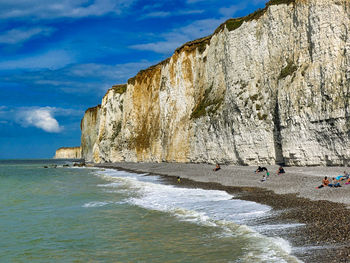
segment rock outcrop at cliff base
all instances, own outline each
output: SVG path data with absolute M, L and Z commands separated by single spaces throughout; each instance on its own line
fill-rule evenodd
M 57 149 L 55 154 L 54 159 L 82 159 L 81 148 L 82 147 L 62 147 L 58 149 Z
M 125 84 L 112 87 L 103 98 L 101 105 L 87 111 L 82 121 L 82 153 L 86 161 L 99 162 L 139 161 L 144 162 L 213 162 L 247 165 L 283 163 L 287 165 L 348 165 L 350 158 L 350 90 L 350 0 L 271 0 L 265 8 L 243 18 L 229 20 L 218 28 L 213 35 L 183 45 L 168 59 L 139 73 Z

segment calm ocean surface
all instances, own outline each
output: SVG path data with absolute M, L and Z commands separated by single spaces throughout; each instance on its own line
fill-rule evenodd
M 299 262 L 296 258 L 290 255 L 291 249 L 288 242 L 276 236 L 268 237 L 264 235 L 270 229 L 285 228 L 289 225 L 259 225 L 254 223 L 270 214 L 270 207 L 252 202 L 231 199 L 232 196 L 223 191 L 181 188 L 165 184 L 161 177 L 128 173 L 123 171 L 82 168 L 67 168 L 62 166 L 69 161 L 40 160 L 19 160 L 15 161 L 0 161 L 0 262 L 189 262 L 267 262 Z M 42 168 L 49 164 L 58 164 L 57 168 Z

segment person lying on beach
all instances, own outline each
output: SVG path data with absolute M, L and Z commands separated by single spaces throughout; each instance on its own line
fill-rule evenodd
M 345 172 L 347 171 L 342 172 L 345 174 L 341 175 L 339 175 L 335 178 L 339 181 L 340 180 L 345 180 L 349 179 L 350 175 L 347 173 Z
M 347 180 L 346 175 L 345 176 L 343 175 L 338 175 L 335 179 L 338 181 L 346 180 L 346 178 Z
M 277 176 L 278 175 L 285 173 L 285 171 L 282 166 L 280 166 L 277 172 Z
M 268 171 L 266 167 L 263 167 L 259 166 L 255 172 L 256 173 L 258 173 L 264 171 Z
M 330 183 L 327 177 L 326 175 L 322 181 L 322 184 L 319 186 L 315 188 L 321 189 L 319 188 L 321 188 L 329 185 Z
M 218 164 L 216 164 L 216 166 L 213 170 L 213 171 L 217 171 L 221 169 L 220 165 Z

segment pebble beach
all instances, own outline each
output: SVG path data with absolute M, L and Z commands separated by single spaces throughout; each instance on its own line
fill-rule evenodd
M 265 172 L 255 173 L 257 167 L 251 166 L 240 166 L 222 165 L 219 171 L 213 171 L 215 166 L 206 164 L 160 163 L 106 163 L 104 164 L 96 164 L 96 167 L 113 168 L 141 173 L 148 173 L 164 176 L 171 184 L 178 184 L 176 179 L 179 175 L 182 187 L 192 187 L 208 189 L 221 189 L 227 191 L 237 198 L 257 202 L 271 206 L 276 212 L 274 217 L 269 219 L 275 222 L 291 222 L 306 225 L 288 234 L 287 238 L 293 246 L 306 247 L 305 251 L 301 251 L 298 257 L 305 262 L 350 262 L 350 185 L 346 185 L 342 182 L 342 187 L 336 188 L 327 187 L 319 189 L 315 188 L 320 185 L 324 176 L 331 178 L 350 171 L 349 167 L 285 167 L 286 174 L 277 175 L 278 166 L 266 166 L 270 174 L 266 181 L 260 182 Z

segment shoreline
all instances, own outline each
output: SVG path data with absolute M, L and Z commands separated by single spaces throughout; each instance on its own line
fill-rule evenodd
M 324 176 L 335 177 L 347 169 L 343 167 L 285 167 L 286 174 L 275 176 L 278 166 L 266 166 L 270 172 L 270 178 L 265 182 L 260 182 L 263 173 L 254 174 L 256 167 L 246 166 L 222 166 L 220 170 L 216 172 L 212 170 L 215 166 L 207 164 L 156 163 L 105 163 L 103 164 L 94 164 L 95 167 L 124 170 L 135 173 L 148 173 L 162 176 L 168 183 L 183 187 L 224 190 L 233 195 L 235 199 L 239 199 L 269 205 L 273 210 L 273 215 L 266 219 L 270 223 L 291 223 L 304 224 L 304 226 L 293 228 L 281 236 L 288 240 L 292 246 L 304 251 L 294 251 L 293 255 L 306 262 L 350 262 L 350 209 L 350 184 L 340 188 L 333 188 L 315 189 L 320 183 Z M 177 175 L 181 177 L 181 182 L 179 185 L 176 180 Z

